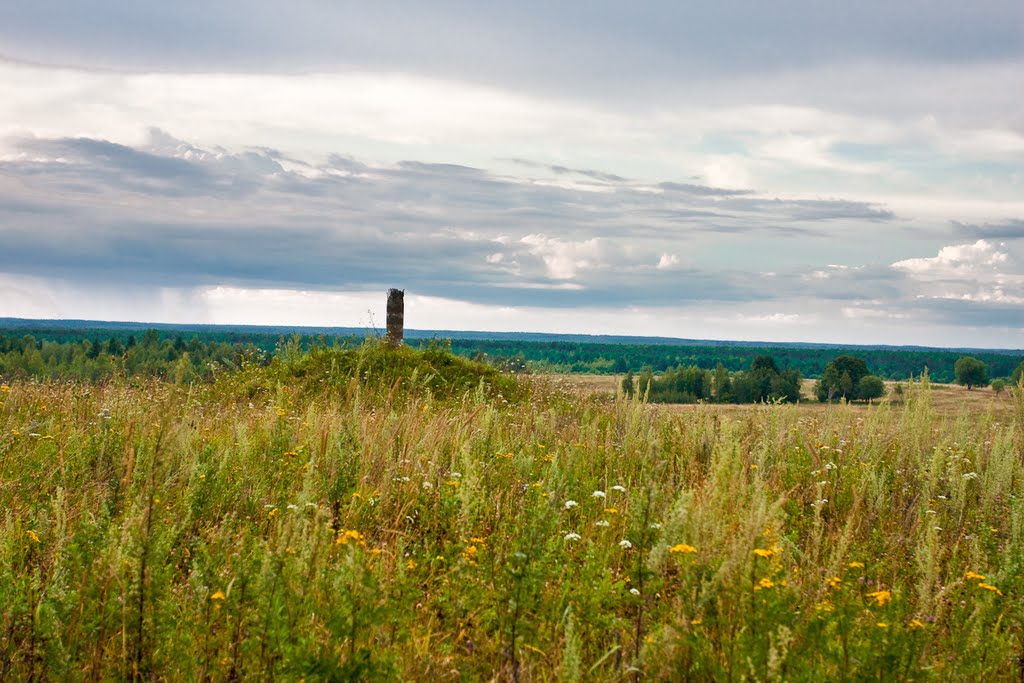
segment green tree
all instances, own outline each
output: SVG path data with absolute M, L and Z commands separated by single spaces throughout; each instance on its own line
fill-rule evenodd
M 857 386 L 857 398 L 861 400 L 870 400 L 884 396 L 885 392 L 885 387 L 881 378 L 873 375 L 868 375 L 861 378 Z
M 859 398 L 856 391 L 862 378 L 871 375 L 863 359 L 847 355 L 843 355 L 836 358 L 826 366 L 816 387 L 816 394 L 821 402 L 842 398 L 848 400 L 853 400 Z
M 1010 384 L 1013 386 L 1018 386 L 1024 377 L 1024 361 L 1022 361 L 1016 368 L 1013 372 L 1010 377 Z
M 954 367 L 955 380 L 957 384 L 965 385 L 969 391 L 976 386 L 985 386 L 989 383 L 987 365 L 983 362 L 971 356 L 964 356 L 957 360 Z
M 635 391 L 633 371 L 628 371 L 622 381 L 621 387 L 623 395 L 628 398 L 633 398 Z
M 1002 379 L 996 379 L 991 382 L 991 387 L 994 392 L 998 394 L 1005 390 L 1006 382 Z

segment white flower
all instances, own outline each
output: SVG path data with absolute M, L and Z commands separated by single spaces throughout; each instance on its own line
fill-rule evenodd
M 290 510 L 294 510 L 298 509 L 298 506 L 294 504 L 288 504 L 286 508 Z
M 600 520 L 596 522 L 595 521 L 595 525 L 601 527 L 606 527 L 610 526 L 610 523 L 606 520 Z
M 971 471 L 962 475 L 964 480 L 970 480 L 974 479 L 975 480 L 979 478 L 978 472 Z
M 623 539 L 619 542 L 619 546 L 624 549 L 630 549 L 634 546 L 633 545 L 628 539 Z
M 658 530 L 662 528 L 662 524 L 660 523 L 653 523 L 649 525 L 649 528 L 653 530 Z
M 626 491 L 625 487 L 624 487 L 620 485 L 616 485 L 610 488 L 612 490 L 624 493 Z
M 424 489 L 428 489 L 432 488 L 432 483 L 429 481 L 426 481 L 426 480 L 422 482 L 422 486 Z
M 640 595 L 640 591 L 636 588 L 631 588 L 629 592 L 633 595 L 635 596 L 639 596 Z
M 826 471 L 831 471 L 837 469 L 837 465 L 833 462 L 828 462 L 825 466 Z
M 581 535 L 575 532 L 570 532 L 564 536 L 564 541 L 575 541 L 581 539 Z
M 565 509 L 569 510 L 579 505 L 578 504 L 575 500 L 567 500 L 564 505 Z
M 606 498 L 606 493 L 600 490 L 596 490 L 592 493 L 592 497 L 602 499 Z
M 454 479 L 461 479 L 463 475 L 460 472 L 454 471 L 449 475 Z

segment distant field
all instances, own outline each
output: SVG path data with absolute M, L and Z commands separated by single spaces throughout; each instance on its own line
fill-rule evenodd
M 951 415 L 965 411 L 983 413 L 991 410 L 994 414 L 1006 415 L 1013 410 L 1014 402 L 1012 392 L 1008 389 L 998 394 L 990 388 L 975 388 L 969 391 L 961 385 L 929 383 L 931 406 L 939 413 Z M 598 375 L 553 374 L 539 376 L 544 381 L 551 381 L 554 385 L 583 393 L 610 397 L 615 395 L 621 385 L 623 375 Z M 812 410 L 825 409 L 829 405 L 820 403 L 814 396 L 814 380 L 803 380 L 803 394 L 806 400 L 800 403 L 800 408 Z M 899 406 L 903 400 L 893 392 L 896 385 L 900 384 L 906 389 L 912 388 L 915 383 L 903 382 L 886 382 L 887 397 L 880 401 L 873 401 L 874 406 L 884 403 Z M 716 405 L 717 410 L 741 410 L 745 406 L 735 405 Z M 849 406 L 851 410 L 868 409 L 868 404 L 854 403 Z M 685 410 L 693 407 L 686 405 L 665 405 L 666 408 Z

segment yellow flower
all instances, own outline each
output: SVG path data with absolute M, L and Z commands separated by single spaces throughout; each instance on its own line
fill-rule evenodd
M 474 545 L 469 545 L 463 552 L 463 558 L 471 564 L 477 564 L 477 547 Z
M 965 580 L 973 580 L 984 581 L 986 577 L 985 575 L 972 571 L 968 571 L 965 575 Z
M 670 553 L 685 554 L 696 553 L 697 549 L 693 546 L 686 544 L 677 544 L 669 549 Z
M 471 540 L 470 541 L 475 544 L 483 544 L 487 541 L 485 537 L 473 537 L 469 539 Z
M 817 610 L 823 612 L 830 612 L 834 611 L 834 606 L 828 600 L 820 602 L 816 607 Z
M 608 514 L 617 514 L 619 509 L 612 507 L 610 508 L 606 508 L 605 507 L 604 512 Z
M 406 568 L 409 570 L 413 570 L 417 567 L 417 563 L 413 559 L 409 559 L 406 564 Z
M 879 622 L 875 624 L 877 625 L 876 626 L 883 629 L 888 628 L 888 624 L 884 622 Z
M 751 470 L 757 469 L 758 467 L 758 465 L 756 464 L 751 464 L 750 467 Z
M 879 591 L 868 593 L 867 596 L 875 601 L 878 606 L 883 606 L 892 600 L 892 596 L 890 590 L 879 590 Z
M 370 554 L 373 555 L 380 555 L 382 552 L 382 550 L 378 548 L 374 548 L 370 550 Z
M 768 558 L 775 554 L 775 549 L 755 548 L 752 552 L 759 557 Z
M 762 577 L 754 588 L 755 592 L 762 589 L 768 589 L 774 587 L 775 583 L 768 577 Z
M 994 592 L 1001 596 L 1003 595 L 999 588 L 993 585 L 985 583 L 978 583 L 977 586 L 978 588 Z
M 923 628 L 926 625 L 920 619 L 915 618 L 910 621 L 909 626 L 915 629 Z
M 364 536 L 356 530 L 339 530 L 335 543 L 339 545 L 346 545 L 350 540 L 356 542 L 357 544 L 365 546 Z
M 1 385 L 0 386 L 0 391 L 2 391 L 6 392 L 10 391 L 10 386 L 5 384 Z
M 848 568 L 864 568 L 865 566 L 863 562 L 855 561 L 853 561 L 848 564 Z
M 225 594 L 221 591 L 217 591 L 210 596 L 210 600 L 218 601 L 216 600 L 222 601 L 226 599 Z
M 841 588 L 842 582 L 842 578 L 838 576 L 832 576 L 826 580 L 826 587 L 833 590 Z
M 31 540 L 35 543 L 41 543 L 39 536 L 32 530 L 26 530 L 26 534 L 30 540 Z
M 701 616 L 698 616 L 691 620 L 691 625 L 696 626 L 700 625 L 701 624 L 703 620 Z

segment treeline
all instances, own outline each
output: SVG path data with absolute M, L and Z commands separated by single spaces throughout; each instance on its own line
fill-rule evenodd
M 42 357 L 7 359 L 5 368 L 17 368 L 32 376 L 66 376 L 87 380 L 102 377 L 116 369 L 173 377 L 167 363 L 176 362 L 186 350 L 195 375 L 202 379 L 210 374 L 209 364 L 230 365 L 243 355 L 261 353 L 272 356 L 284 338 L 278 333 L 239 330 L 193 331 L 67 328 L 56 326 L 0 335 L 0 355 L 6 355 L 29 336 Z M 730 373 L 747 372 L 757 356 L 771 357 L 779 367 L 796 370 L 803 377 L 820 378 L 829 363 L 850 351 L 831 347 L 636 344 L 548 341 L 455 339 L 450 340 L 450 350 L 457 355 L 485 361 L 504 370 L 521 371 L 605 374 L 640 373 L 645 367 L 658 374 L 681 367 L 714 371 L 720 365 Z M 898 381 L 920 376 L 926 368 L 933 381 L 947 383 L 955 381 L 955 362 L 964 355 L 956 351 L 880 348 L 857 348 L 854 353 L 866 362 L 880 378 Z M 992 352 L 971 354 L 986 364 L 990 378 L 1008 378 L 1023 359 L 1020 355 Z M 286 337 L 304 350 L 315 346 L 360 344 L 363 336 L 331 336 L 307 334 Z M 437 341 L 429 339 L 406 339 L 410 346 L 424 348 Z M 124 355 L 137 344 L 145 347 L 145 353 L 140 349 Z
M 656 378 L 651 367 L 643 369 L 636 380 L 632 372 L 627 372 L 622 384 L 622 392 L 629 397 L 638 394 L 653 403 L 746 403 L 769 402 L 797 402 L 801 396 L 801 373 L 793 367 L 780 370 L 773 358 L 764 355 L 755 357 L 748 370 L 730 373 L 721 363 L 713 371 L 693 366 L 670 369 Z
M 28 335 L 18 337 L 0 336 L 0 377 L 7 379 L 29 377 L 43 379 L 68 379 L 87 382 L 96 382 L 120 374 L 127 376 L 147 376 L 182 382 L 206 381 L 221 370 L 239 367 L 247 359 L 254 362 L 265 362 L 269 355 L 253 345 L 215 341 L 203 341 L 194 337 L 186 341 L 182 336 L 167 337 L 154 330 L 147 330 L 137 338 L 134 334 L 116 335 L 103 339 L 85 339 L 74 341 L 51 341 Z
M 527 342 L 500 340 L 466 340 L 452 339 L 452 349 L 455 353 L 472 357 L 483 353 L 490 362 L 529 368 L 538 372 L 609 374 L 637 373 L 647 366 L 656 374 L 682 366 L 713 370 L 720 364 L 730 372 L 746 371 L 757 356 L 770 356 L 781 367 L 798 370 L 803 377 L 820 378 L 828 364 L 840 356 L 851 353 L 849 349 L 830 347 L 684 346 L 613 344 L 561 342 Z M 927 369 L 932 382 L 951 383 L 955 378 L 955 362 L 964 355 L 961 351 L 857 348 L 851 352 L 861 358 L 883 379 L 900 381 L 919 376 Z M 973 356 L 986 363 L 991 377 L 1008 377 L 1021 362 L 1024 356 L 994 352 L 972 352 Z

